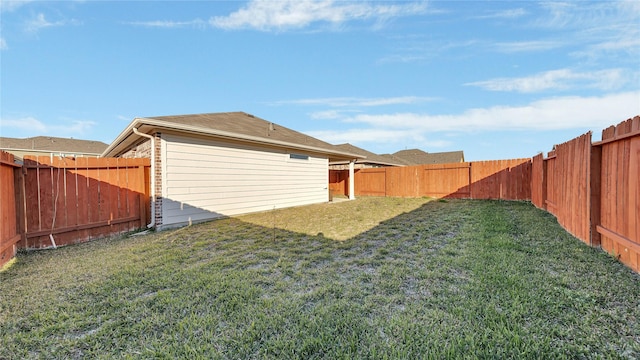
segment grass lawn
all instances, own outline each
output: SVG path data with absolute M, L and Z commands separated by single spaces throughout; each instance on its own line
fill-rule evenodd
M 230 358 L 342 359 L 425 358 L 640 358 L 640 277 L 605 253 L 588 247 L 561 229 L 553 217 L 527 203 L 520 202 L 374 198 L 280 210 L 201 224 L 186 228 L 142 236 L 104 240 L 47 251 L 20 253 L 17 262 L 0 273 L 0 359 L 35 358 Z

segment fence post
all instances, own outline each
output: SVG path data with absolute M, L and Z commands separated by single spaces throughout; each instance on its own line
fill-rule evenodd
M 597 231 L 597 227 L 601 222 L 601 186 L 602 176 L 601 172 L 602 158 L 602 146 L 596 145 L 591 147 L 590 172 L 590 246 L 597 247 L 601 246 L 601 234 Z
M 138 178 L 141 183 L 139 189 L 136 189 L 136 191 L 139 191 L 138 196 L 139 206 L 140 228 L 146 228 L 147 222 L 146 223 L 147 215 L 147 205 L 146 198 L 145 173 L 145 169 L 144 165 L 138 166 L 138 170 L 137 174 Z
M 18 244 L 18 248 L 22 248 L 26 247 L 26 230 L 27 232 L 26 223 L 27 223 L 26 206 L 25 179 L 26 168 L 22 167 L 16 168 L 14 172 L 14 179 L 16 210 L 16 229 L 20 236 L 20 243 Z
M 469 197 L 470 199 L 474 199 L 473 190 L 473 175 L 472 177 L 473 162 L 469 162 L 468 165 L 468 179 Z
M 542 189 L 541 193 L 542 197 L 542 208 L 546 211 L 548 211 L 547 206 L 548 189 L 547 188 L 547 165 L 548 163 L 546 158 L 545 160 L 543 155 L 542 158 L 542 182 L 541 180 Z

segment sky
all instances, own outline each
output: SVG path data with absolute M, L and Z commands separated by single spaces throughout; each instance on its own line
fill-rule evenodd
M 323 0 L 179 1 L 0 1 L 0 136 L 20 138 L 45 135 L 112 142 L 135 117 L 242 111 L 334 144 L 349 143 L 379 154 L 415 148 L 430 152 L 463 150 L 467 161 L 531 157 L 591 130 L 595 142 L 603 129 L 640 114 L 640 1 L 341 1 Z

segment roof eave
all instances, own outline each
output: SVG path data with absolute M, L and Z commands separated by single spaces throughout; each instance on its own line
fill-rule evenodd
M 77 154 L 99 156 L 101 155 L 101 153 L 97 153 L 81 151 L 63 150 L 29 149 L 16 148 L 0 147 L 0 150 L 9 151 L 32 152 L 52 153 L 57 154 L 59 153 L 64 154 L 72 154 L 70 153 Z
M 262 138 L 229 132 L 192 126 L 181 124 L 170 123 L 152 118 L 136 118 L 109 146 L 102 154 L 103 157 L 120 155 L 126 147 L 134 143 L 138 140 L 139 136 L 133 133 L 133 128 L 149 127 L 141 131 L 146 133 L 153 132 L 154 129 L 167 130 L 203 135 L 233 140 L 237 140 L 259 144 L 263 144 L 286 148 L 302 150 L 323 154 L 330 155 L 330 160 L 353 160 L 367 158 L 361 155 L 315 147 L 275 140 L 270 140 Z M 133 140 L 127 140 L 132 136 L 136 138 Z

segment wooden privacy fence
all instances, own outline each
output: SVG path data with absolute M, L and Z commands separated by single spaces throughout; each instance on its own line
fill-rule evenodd
M 624 263 L 628 265 L 636 271 L 640 273 L 640 115 L 614 126 L 604 129 L 602 135 L 602 141 L 594 144 L 592 159 L 600 164 L 594 168 L 600 175 L 600 181 L 596 184 L 594 192 L 599 193 L 600 205 L 592 215 L 597 220 L 594 234 L 595 242 L 600 243 L 602 249 L 615 255 Z
M 610 127 L 602 131 L 602 141 L 591 144 L 591 132 L 555 147 L 544 159 L 542 153 L 533 158 L 532 189 L 532 201 L 537 207 L 545 209 L 555 215 L 562 226 L 576 237 L 593 246 L 599 246 L 639 273 L 640 270 L 640 115 L 614 126 Z
M 544 208 L 555 216 L 560 224 L 569 232 L 580 239 L 589 239 L 590 225 L 590 183 L 591 132 L 569 141 L 556 146 L 555 150 L 550 152 L 546 161 L 546 197 L 544 201 Z
M 529 200 L 531 196 L 531 159 L 513 159 L 510 160 L 483 161 L 445 164 L 363 169 L 356 170 L 354 177 L 356 196 L 376 196 L 421 197 L 489 199 Z M 330 188 L 334 193 L 347 195 L 348 171 L 344 170 L 330 170 Z
M 18 168 L 14 183 L 17 195 L 13 202 L 3 196 L 2 206 L 13 207 L 18 210 L 12 223 L 17 222 L 20 239 L 19 248 L 42 248 L 76 243 L 142 228 L 146 225 L 149 217 L 149 159 L 81 158 L 66 158 L 43 156 L 25 156 L 24 165 Z M 5 219 L 3 210 L 3 233 L 6 224 L 11 224 L 11 219 Z
M 14 257 L 17 249 L 16 245 L 21 238 L 17 225 L 15 175 L 19 166 L 14 163 L 14 156 L 6 152 L 0 151 L 0 219 L 1 223 L 0 232 L 0 268 Z

